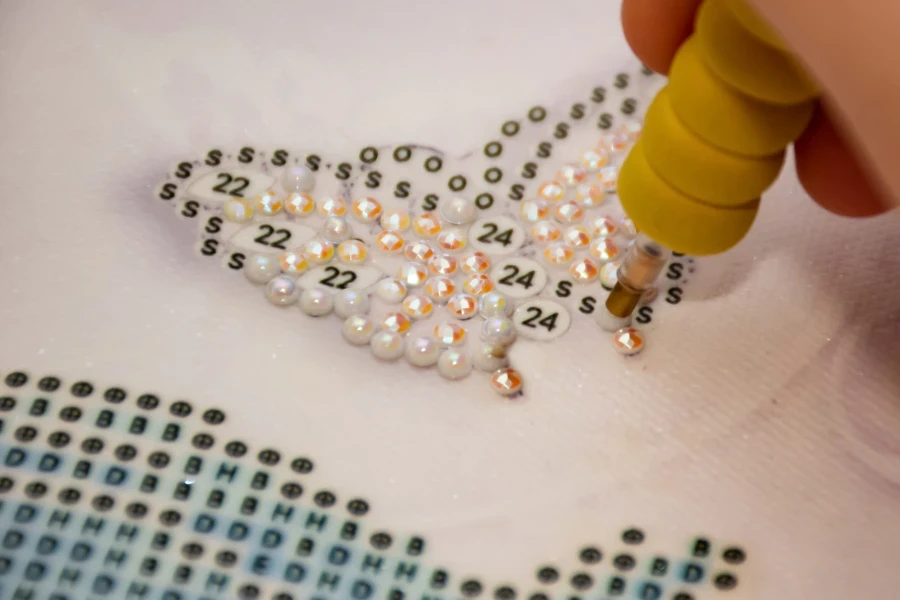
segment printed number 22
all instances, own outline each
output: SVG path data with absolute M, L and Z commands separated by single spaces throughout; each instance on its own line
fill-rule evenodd
M 559 313 L 554 312 L 542 318 L 543 314 L 542 310 L 540 308 L 532 306 L 527 309 L 527 312 L 532 315 L 526 320 L 522 321 L 522 325 L 532 328 L 536 328 L 539 326 L 546 328 L 548 332 L 553 330 L 556 326 L 556 321 Z
M 325 268 L 325 271 L 329 273 L 328 277 L 321 280 L 320 283 L 329 287 L 333 287 L 339 289 L 345 289 L 353 282 L 357 279 L 357 275 L 352 271 L 341 271 L 334 267 L 330 266 Z M 334 281 L 341 275 L 345 279 L 339 282 Z
M 495 242 L 501 243 L 504 247 L 509 245 L 512 241 L 513 229 L 508 229 L 498 234 L 499 227 L 495 223 L 489 222 L 483 224 L 483 228 L 487 230 L 485 233 L 477 238 L 478 241 L 488 244 Z
M 222 180 L 217 185 L 213 187 L 213 191 L 237 197 L 243 197 L 243 191 L 249 186 L 250 182 L 247 178 L 241 177 L 237 177 L 233 178 L 229 173 L 217 173 L 217 180 Z M 231 184 L 235 184 L 230 189 L 226 188 Z

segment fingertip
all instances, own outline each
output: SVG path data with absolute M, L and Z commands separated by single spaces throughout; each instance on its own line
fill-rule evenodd
M 826 111 L 820 107 L 808 128 L 795 144 L 796 156 L 796 168 L 799 181 L 806 191 L 820 206 L 837 215 L 856 218 L 869 217 L 885 212 L 890 206 L 879 189 L 872 181 Z
M 646 66 L 659 73 L 668 74 L 673 57 L 680 46 L 692 33 L 695 14 L 701 0 L 624 0 L 622 4 L 621 17 L 625 37 L 633 51 Z

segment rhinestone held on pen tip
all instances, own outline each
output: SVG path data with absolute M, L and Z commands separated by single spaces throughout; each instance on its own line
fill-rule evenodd
M 628 239 L 632 239 L 636 237 L 638 233 L 637 229 L 634 223 L 631 219 L 626 217 L 621 220 L 620 232 L 622 236 Z
M 418 287 L 424 284 L 428 277 L 428 271 L 425 265 L 421 263 L 412 261 L 404 264 L 399 267 L 397 273 L 397 278 L 401 280 L 408 288 L 413 287 Z
M 273 216 L 281 212 L 284 206 L 283 200 L 279 194 L 272 190 L 268 190 L 255 197 L 254 202 L 254 209 L 258 214 L 266 216 Z
M 625 327 L 616 331 L 613 335 L 613 345 L 617 352 L 625 356 L 632 356 L 637 354 L 642 351 L 645 345 L 645 339 L 642 332 L 632 327 Z
M 385 230 L 380 232 L 376 237 L 376 245 L 379 250 L 388 254 L 395 254 L 400 252 L 404 247 L 405 242 L 402 236 L 398 233 L 394 231 L 389 231 Z
M 425 263 L 435 255 L 435 251 L 431 245 L 427 242 L 419 240 L 419 241 L 410 242 L 404 249 L 404 256 L 410 261 Z
M 414 232 L 421 237 L 429 239 L 435 237 L 441 232 L 442 228 L 440 221 L 436 216 L 430 213 L 424 213 L 413 219 L 412 226 Z
M 611 261 L 603 265 L 600 270 L 599 278 L 602 286 L 606 289 L 611 291 L 615 286 L 618 280 L 618 270 L 621 265 L 621 261 Z
M 254 212 L 253 206 L 251 202 L 243 198 L 228 198 L 223 205 L 223 215 L 227 221 L 241 224 L 249 222 L 253 218 Z
M 586 174 L 585 168 L 579 165 L 573 164 L 565 164 L 557 172 L 556 176 L 557 180 L 570 187 L 573 187 L 585 180 Z
M 382 206 L 375 198 L 369 197 L 360 197 L 353 200 L 351 204 L 351 213 L 355 219 L 365 223 L 371 223 L 379 219 L 382 213 Z
M 538 187 L 537 193 L 540 198 L 549 202 L 554 203 L 562 200 L 565 196 L 565 189 L 564 185 L 556 181 L 547 181 L 540 184 Z
M 337 249 L 337 254 L 340 261 L 346 264 L 360 264 L 365 262 L 368 257 L 368 248 L 363 241 L 356 239 L 349 239 L 340 243 Z
M 386 231 L 391 231 L 400 232 L 405 231 L 411 227 L 411 218 L 409 214 L 406 210 L 399 209 L 386 211 L 382 215 L 380 221 L 381 227 Z
M 451 198 L 447 201 L 441 203 L 439 211 L 442 218 L 449 223 L 456 225 L 462 225 L 470 223 L 475 220 L 477 213 L 477 208 L 473 200 L 459 196 Z
M 284 252 L 279 256 L 279 260 L 282 272 L 295 275 L 305 272 L 309 268 L 309 263 L 304 253 L 300 250 L 289 250 Z
M 343 198 L 337 197 L 326 197 L 321 199 L 318 205 L 318 212 L 323 216 L 342 216 L 347 212 L 346 203 Z
M 438 234 L 437 241 L 439 246 L 443 249 L 449 251 L 455 251 L 462 250 L 467 245 L 467 239 L 465 235 L 462 231 L 454 230 L 445 230 Z
M 499 394 L 506 397 L 513 396 L 521 392 L 523 385 L 523 379 L 520 373 L 514 369 L 508 367 L 499 369 L 491 375 L 490 383 L 492 388 Z
M 433 335 L 440 345 L 444 347 L 451 347 L 462 346 L 466 340 L 466 329 L 454 323 L 448 322 L 444 322 L 435 326 L 433 330 Z
M 304 218 L 312 214 L 315 210 L 315 203 L 312 197 L 307 194 L 294 192 L 289 194 L 285 201 L 284 208 L 285 212 L 292 216 L 300 218 Z

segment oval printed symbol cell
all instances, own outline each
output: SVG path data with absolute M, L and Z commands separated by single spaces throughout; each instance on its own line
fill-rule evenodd
M 561 336 L 570 328 L 571 318 L 567 310 L 558 303 L 543 299 L 534 299 L 519 305 L 514 312 L 513 319 L 518 334 L 523 337 L 539 341 L 551 341 Z
M 547 284 L 548 278 L 546 271 L 543 266 L 531 259 L 517 257 L 513 257 L 498 263 L 491 272 L 491 279 L 495 282 L 497 289 L 505 295 L 515 298 L 525 298 L 534 296 L 540 293 Z
M 473 249 L 489 254 L 499 255 L 512 253 L 519 249 L 524 243 L 526 238 L 524 230 L 511 218 L 503 216 L 493 216 L 478 220 L 472 225 L 468 233 L 470 242 Z
M 268 223 L 259 223 L 248 225 L 242 228 L 229 238 L 229 242 L 235 247 L 252 253 L 279 253 L 289 249 L 296 248 L 301 246 L 315 236 L 316 232 L 312 228 L 292 222 L 282 221 L 272 221 Z
M 275 178 L 267 174 L 248 169 L 235 168 L 233 169 L 214 171 L 207 173 L 191 183 L 187 190 L 187 194 L 196 200 L 206 203 L 221 203 L 232 197 L 251 199 L 272 187 L 275 182 Z
M 383 272 L 372 266 L 352 266 L 340 264 L 318 266 L 303 274 L 297 281 L 298 286 L 303 289 L 318 287 L 335 291 L 345 289 L 364 289 L 373 285 L 384 276 Z

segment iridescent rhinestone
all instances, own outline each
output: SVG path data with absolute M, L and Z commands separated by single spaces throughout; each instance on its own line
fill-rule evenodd
M 620 234 L 627 239 L 631 239 L 637 236 L 638 232 L 634 223 L 631 219 L 626 217 L 622 219 L 621 224 L 621 229 Z
M 307 258 L 301 250 L 290 250 L 283 252 L 278 259 L 283 273 L 296 275 L 302 273 L 308 269 L 309 265 Z
M 430 279 L 426 282 L 424 290 L 427 295 L 435 302 L 442 304 L 448 300 L 456 291 L 456 286 L 451 278 L 443 276 L 437 276 Z
M 331 292 L 326 291 L 321 288 L 316 287 L 305 289 L 301 294 L 298 303 L 300 310 L 309 316 L 320 317 L 330 313 L 333 309 L 334 301 L 334 297 Z
M 590 221 L 589 226 L 594 236 L 602 238 L 614 236 L 618 229 L 616 222 L 611 217 L 605 216 L 599 216 Z
M 584 208 L 588 209 L 595 208 L 603 204 L 606 197 L 605 193 L 598 184 L 582 184 L 577 187 L 575 192 L 576 198 Z
M 246 278 L 253 283 L 260 284 L 268 283 L 273 278 L 281 273 L 280 263 L 275 256 L 264 254 L 253 254 L 245 262 L 243 269 Z
M 496 316 L 508 316 L 512 313 L 513 307 L 507 298 L 502 293 L 495 291 L 491 291 L 481 296 L 479 300 L 479 314 L 486 319 Z
M 620 127 L 619 132 L 623 134 L 632 142 L 634 142 L 641 138 L 642 130 L 642 124 L 638 121 L 628 121 Z
M 447 308 L 451 315 L 461 320 L 466 320 L 476 315 L 478 311 L 478 301 L 476 297 L 468 294 L 460 293 L 450 298 Z
M 324 216 L 341 216 L 345 214 L 346 210 L 346 202 L 341 197 L 326 197 L 321 199 L 318 206 L 318 212 Z
M 441 352 L 440 347 L 436 340 L 430 337 L 418 337 L 410 342 L 407 347 L 405 354 L 409 363 L 417 367 L 428 367 L 433 365 L 437 362 Z
M 472 372 L 472 363 L 467 354 L 462 350 L 454 348 L 448 348 L 440 356 L 437 362 L 437 369 L 441 376 L 451 380 L 458 380 L 466 377 Z
M 589 283 L 594 281 L 598 277 L 600 269 L 595 262 L 588 258 L 584 258 L 576 261 L 570 266 L 569 271 L 571 278 L 577 283 Z
M 373 334 L 370 343 L 370 348 L 373 355 L 379 360 L 390 361 L 396 360 L 405 354 L 405 339 L 401 334 L 387 330 L 383 330 Z
M 382 209 L 381 205 L 375 198 L 369 197 L 359 197 L 354 200 L 351 205 L 351 210 L 353 217 L 362 222 L 371 223 L 378 219 L 382 213 Z
M 289 215 L 302 218 L 308 216 L 314 212 L 315 208 L 315 203 L 312 197 L 307 194 L 299 193 L 294 192 L 288 195 L 285 202 L 284 209 Z
M 318 236 L 311 239 L 305 244 L 304 251 L 308 259 L 312 262 L 318 264 L 326 263 L 332 259 L 334 255 L 334 247 L 332 243 Z
M 563 237 L 564 242 L 577 249 L 586 247 L 591 243 L 592 237 L 588 229 L 583 226 L 572 226 L 567 229 Z
M 574 257 L 574 251 L 568 244 L 562 243 L 555 243 L 546 247 L 543 252 L 544 257 L 551 265 L 565 265 L 572 261 Z
M 463 249 L 466 245 L 467 239 L 463 231 L 455 230 L 445 230 L 440 233 L 437 238 L 438 244 L 442 249 L 449 251 L 457 251 Z
M 345 218 L 338 216 L 328 216 L 323 225 L 322 236 L 329 241 L 336 243 L 349 238 L 352 233 L 352 228 L 349 223 Z
M 366 261 L 369 253 L 368 248 L 363 241 L 356 239 L 350 239 L 340 243 L 337 249 L 338 257 L 341 262 L 348 264 L 360 264 Z
M 582 166 L 574 164 L 566 164 L 559 169 L 556 175 L 557 179 L 568 186 L 573 187 L 581 182 L 585 179 L 586 175 L 585 169 Z
M 620 132 L 615 132 L 617 133 L 608 134 L 602 137 L 600 144 L 600 147 L 606 148 L 609 151 L 616 152 L 620 152 L 627 149 L 631 141 L 626 133 Z
M 545 219 L 549 213 L 549 204 L 544 200 L 538 198 L 523 201 L 520 206 L 520 216 L 523 220 L 534 223 Z
M 533 225 L 531 229 L 531 234 L 534 240 L 540 243 L 547 243 L 555 241 L 559 239 L 562 233 L 560 227 L 551 221 L 541 221 Z
M 565 201 L 556 205 L 554 209 L 554 218 L 559 222 L 563 224 L 570 224 L 577 223 L 583 220 L 584 214 L 582 207 L 578 202 L 572 201 Z
M 615 332 L 613 336 L 613 345 L 617 352 L 625 356 L 632 356 L 638 354 L 644 348 L 645 342 L 644 336 L 642 332 L 632 327 L 625 327 Z
M 614 288 L 617 282 L 617 276 L 618 270 L 621 265 L 621 261 L 611 261 L 604 264 L 601 268 L 599 277 L 601 284 L 605 289 L 610 290 Z
M 440 221 L 436 216 L 431 213 L 424 213 L 413 220 L 412 226 L 415 233 L 424 238 L 430 239 L 435 237 L 441 232 L 442 228 Z
M 602 238 L 596 240 L 591 243 L 589 251 L 591 257 L 602 263 L 608 262 L 616 259 L 620 255 L 620 250 L 617 244 L 610 238 Z
M 494 287 L 494 283 L 488 275 L 481 273 L 477 273 L 471 275 L 464 280 L 463 285 L 463 290 L 469 294 L 478 296 L 492 291 Z
M 557 202 L 563 199 L 565 195 L 565 187 L 560 183 L 556 181 L 546 181 L 539 185 L 537 194 L 540 198 L 550 202 Z
M 448 222 L 457 225 L 462 225 L 474 221 L 477 215 L 477 207 L 472 199 L 457 196 L 440 204 L 440 214 L 443 219 Z
M 357 314 L 362 315 L 368 313 L 370 306 L 370 301 L 367 293 L 354 289 L 344 289 L 339 291 L 335 294 L 333 310 L 338 317 L 345 318 Z
M 354 345 L 365 345 L 369 343 L 375 332 L 375 327 L 371 320 L 367 316 L 356 314 L 346 318 L 342 327 L 342 335 L 348 342 Z
M 312 191 L 315 185 L 315 177 L 312 171 L 304 165 L 297 165 L 293 166 L 289 165 L 284 169 L 281 182 L 287 192 L 307 192 Z
M 603 167 L 598 174 L 598 179 L 602 188 L 609 193 L 615 192 L 617 188 L 618 172 L 618 168 L 615 166 L 610 166 L 608 167 Z
M 492 316 L 483 322 L 481 333 L 481 339 L 486 343 L 496 346 L 506 347 L 512 345 L 516 339 L 516 331 L 513 322 L 508 318 L 504 316 Z
M 589 172 L 595 172 L 608 164 L 609 159 L 608 152 L 603 148 L 596 148 L 591 150 L 586 151 L 581 155 L 580 160 L 581 165 Z
M 434 250 L 428 242 L 422 241 L 416 241 L 408 244 L 404 250 L 404 255 L 409 261 L 425 262 L 432 258 L 435 254 Z
M 466 330 L 458 324 L 448 322 L 444 322 L 435 326 L 433 332 L 434 336 L 442 347 L 456 347 L 464 345 L 466 338 Z
M 388 304 L 398 304 L 406 297 L 407 291 L 406 285 L 398 279 L 394 278 L 383 278 L 375 285 L 375 293 L 379 299 Z
M 408 262 L 400 266 L 397 272 L 397 278 L 403 282 L 408 288 L 421 286 L 426 280 L 428 276 L 428 270 L 424 264 L 417 262 Z
M 273 216 L 281 212 L 284 206 L 283 201 L 279 194 L 272 190 L 268 190 L 255 197 L 254 201 L 254 209 L 258 214 L 268 216 Z
M 431 299 L 422 294 L 410 294 L 402 303 L 403 312 L 411 318 L 415 320 L 425 319 L 432 314 L 434 305 Z
M 491 261 L 487 255 L 481 252 L 475 252 L 463 258 L 460 265 L 461 268 L 465 273 L 470 274 L 483 273 L 490 269 L 491 265 Z
M 376 245 L 379 250 L 391 254 L 399 252 L 403 249 L 405 243 L 403 238 L 399 233 L 392 231 L 381 231 L 376 237 Z
M 523 384 L 523 379 L 519 372 L 511 368 L 503 368 L 494 372 L 491 377 L 490 382 L 492 389 L 502 396 L 513 396 L 517 394 L 522 390 Z
M 411 219 L 409 213 L 405 210 L 400 209 L 396 210 L 385 211 L 382 215 L 380 221 L 381 226 L 384 230 L 401 232 L 407 230 L 411 225 Z
M 223 213 L 226 220 L 235 223 L 245 223 L 251 220 L 254 212 L 252 203 L 246 199 L 242 198 L 230 198 L 223 204 Z
M 499 346 L 494 346 L 490 344 L 480 344 L 473 354 L 473 361 L 474 367 L 482 371 L 491 372 L 504 367 L 508 366 L 509 362 L 507 348 Z
M 434 255 L 428 260 L 427 265 L 428 269 L 434 274 L 443 275 L 450 275 L 457 271 L 457 260 L 453 256 L 447 255 Z
M 270 280 L 267 284 L 265 290 L 265 294 L 268 300 L 273 304 L 277 306 L 287 306 L 296 303 L 300 295 L 300 291 L 293 278 L 285 275 L 279 275 Z
M 381 325 L 382 329 L 402 334 L 408 331 L 411 326 L 411 321 L 408 316 L 400 312 L 393 312 L 387 314 L 382 321 Z

